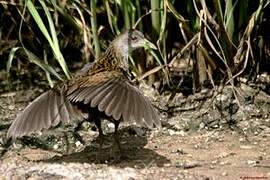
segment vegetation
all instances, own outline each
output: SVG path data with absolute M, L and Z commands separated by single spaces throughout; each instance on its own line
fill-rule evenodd
M 147 78 L 149 83 L 160 82 L 172 90 L 183 86 L 184 77 L 192 77 L 192 92 L 200 91 L 204 87 L 215 87 L 228 84 L 234 87 L 240 77 L 246 76 L 249 81 L 255 81 L 258 74 L 269 70 L 270 64 L 269 58 L 270 54 L 269 38 L 270 12 L 270 0 L 259 0 L 255 1 L 247 0 L 213 0 L 209 1 L 201 0 L 186 0 L 182 1 L 172 0 L 153 0 L 149 1 L 131 0 L 98 0 L 84 1 L 80 0 L 64 1 L 46 0 L 42 1 L 26 0 L 18 0 L 16 1 L 0 1 L 0 71 L 5 71 L 8 78 L 12 81 L 19 78 L 22 82 L 26 78 L 32 79 L 34 75 L 46 76 L 48 84 L 52 87 L 56 81 L 71 78 L 70 70 L 82 65 L 99 57 L 106 48 L 111 40 L 125 29 L 132 28 L 137 28 L 149 37 L 158 47 L 158 51 L 150 50 L 151 57 L 142 52 L 134 53 L 132 60 L 132 72 L 139 80 Z M 30 71 L 41 68 L 45 72 Z M 175 81 L 176 77 L 183 79 Z

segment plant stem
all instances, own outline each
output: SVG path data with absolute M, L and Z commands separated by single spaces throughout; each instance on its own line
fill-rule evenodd
M 158 35 L 160 31 L 160 10 L 159 12 L 160 8 L 160 1 L 158 0 L 151 0 L 151 6 L 152 14 L 151 12 L 152 28 L 153 32 L 152 33 L 153 39 L 156 40 L 158 39 Z
M 90 17 L 91 23 L 92 32 L 93 36 L 94 46 L 95 54 L 95 58 L 99 58 L 100 56 L 100 47 L 98 35 L 97 25 L 96 10 L 96 2 L 95 0 L 91 0 L 90 3 L 90 7 L 92 14 L 91 19 Z

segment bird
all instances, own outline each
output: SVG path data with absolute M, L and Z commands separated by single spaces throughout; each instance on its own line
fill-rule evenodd
M 130 53 L 136 49 L 141 48 L 146 46 L 153 49 L 157 49 L 155 45 L 145 38 L 144 34 L 138 30 L 134 29 L 128 29 L 121 34 L 112 41 L 102 56 L 86 66 L 78 73 L 74 75 L 71 79 L 60 82 L 51 89 L 45 92 L 39 96 L 24 109 L 15 119 L 8 130 L 7 137 L 14 139 L 31 134 L 32 132 L 50 128 L 57 125 L 61 122 L 68 123 L 75 119 L 83 119 L 93 123 L 98 130 L 100 142 L 99 145 L 99 151 L 101 151 L 104 137 L 101 122 L 105 119 L 113 123 L 115 127 L 114 132 L 114 140 L 121 154 L 123 154 L 118 135 L 118 128 L 120 123 L 123 122 L 151 128 L 155 127 L 160 128 L 161 124 L 160 116 L 147 97 L 143 95 L 139 89 L 133 83 L 130 76 L 128 58 Z

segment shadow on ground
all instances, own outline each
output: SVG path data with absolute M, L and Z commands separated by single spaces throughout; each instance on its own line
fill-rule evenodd
M 147 135 L 140 136 L 130 133 L 130 128 L 124 128 L 119 130 L 119 136 L 121 144 L 123 151 L 124 159 L 120 159 L 120 154 L 116 146 L 114 146 L 114 142 L 113 133 L 106 134 L 104 140 L 103 148 L 100 154 L 98 154 L 99 148 L 98 150 L 99 140 L 100 139 L 96 138 L 91 142 L 86 143 L 90 145 L 85 146 L 85 147 L 82 151 L 73 153 L 59 157 L 55 157 L 45 161 L 48 162 L 59 163 L 64 162 L 68 163 L 72 162 L 79 163 L 89 163 L 102 164 L 104 163 L 117 166 L 118 167 L 132 167 L 143 168 L 151 165 L 155 165 L 159 167 L 163 167 L 163 165 L 171 162 L 167 158 L 158 154 L 153 150 L 144 147 L 147 145 Z

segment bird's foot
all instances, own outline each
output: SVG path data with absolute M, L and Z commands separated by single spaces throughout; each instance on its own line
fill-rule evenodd
M 113 164 L 117 164 L 125 160 L 129 159 L 130 158 L 126 155 L 118 153 L 114 153 L 113 156 L 110 157 L 110 163 Z
M 121 144 L 113 144 L 112 148 L 110 149 L 109 156 L 110 161 L 112 164 L 116 164 L 121 162 L 121 161 L 129 159 L 129 158 L 125 152 L 121 147 L 122 146 L 118 146 Z
M 82 145 L 85 145 L 85 142 L 81 136 L 78 132 L 74 131 L 72 134 L 75 140 L 75 141 L 79 141 Z
M 102 152 L 98 152 L 96 153 L 96 157 L 95 161 L 97 164 L 101 164 L 106 163 L 106 161 L 104 157 L 103 155 L 102 157 Z

